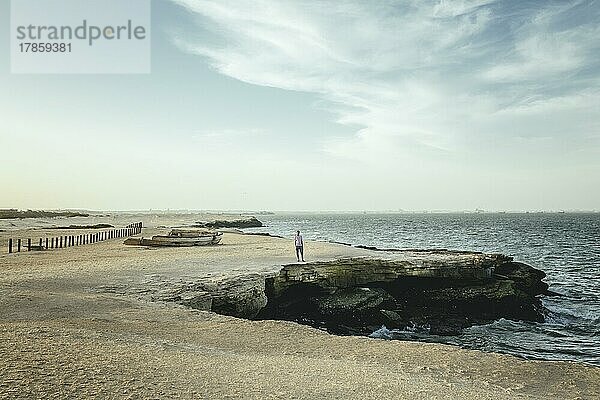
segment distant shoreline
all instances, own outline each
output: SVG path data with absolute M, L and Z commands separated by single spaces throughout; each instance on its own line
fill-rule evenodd
M 15 219 L 38 218 L 43 218 L 66 217 L 88 217 L 91 215 L 87 213 L 78 212 L 66 211 L 54 211 L 32 210 L 3 209 L 0 209 L 0 219 Z

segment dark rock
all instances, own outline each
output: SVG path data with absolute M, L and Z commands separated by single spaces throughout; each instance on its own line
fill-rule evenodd
M 546 275 L 543 271 L 538 270 L 526 264 L 518 262 L 509 262 L 499 265 L 495 270 L 495 274 L 501 279 L 507 279 L 515 282 L 520 289 L 531 295 L 545 294 L 548 289 L 548 285 L 544 282 L 540 281 L 546 277 Z
M 192 227 L 207 228 L 211 229 L 226 228 L 248 228 L 261 227 L 263 226 L 262 222 L 255 217 L 250 217 L 248 218 L 239 219 L 235 220 L 217 220 L 205 222 L 196 222 Z
M 97 229 L 114 228 L 114 226 L 110 224 L 100 223 L 99 224 L 87 225 L 76 225 L 62 226 L 46 228 L 47 229 L 67 229 L 71 230 L 80 229 Z
M 395 307 L 395 300 L 384 290 L 380 288 L 354 287 L 355 288 L 344 289 L 335 291 L 334 293 L 315 298 L 314 302 L 319 313 L 325 315 L 337 316 L 345 314 L 362 313 L 366 311 L 379 310 L 385 307 L 391 308 Z
M 272 234 L 263 232 L 247 232 L 246 235 L 252 235 L 270 237 L 281 238 L 285 238 L 283 236 L 277 235 Z

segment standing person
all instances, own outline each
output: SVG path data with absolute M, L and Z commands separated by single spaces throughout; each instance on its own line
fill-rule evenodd
M 299 230 L 298 230 L 294 238 L 296 250 L 296 253 L 298 262 L 301 262 L 299 261 L 305 262 L 304 258 L 303 251 L 304 244 L 302 235 L 301 235 Z

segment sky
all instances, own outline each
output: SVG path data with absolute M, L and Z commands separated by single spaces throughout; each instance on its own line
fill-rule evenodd
M 176 209 L 304 211 L 465 210 L 600 210 L 600 1 L 590 1 L 264 1 L 153 0 L 152 4 L 152 70 L 150 74 L 95 75 L 83 74 L 33 75 L 9 73 L 9 1 L 0 1 L 0 208 L 76 208 L 106 210 Z

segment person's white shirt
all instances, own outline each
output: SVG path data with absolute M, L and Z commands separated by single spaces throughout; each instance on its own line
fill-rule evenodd
M 295 234 L 295 245 L 296 247 L 300 247 L 303 246 L 303 239 L 302 235 Z

